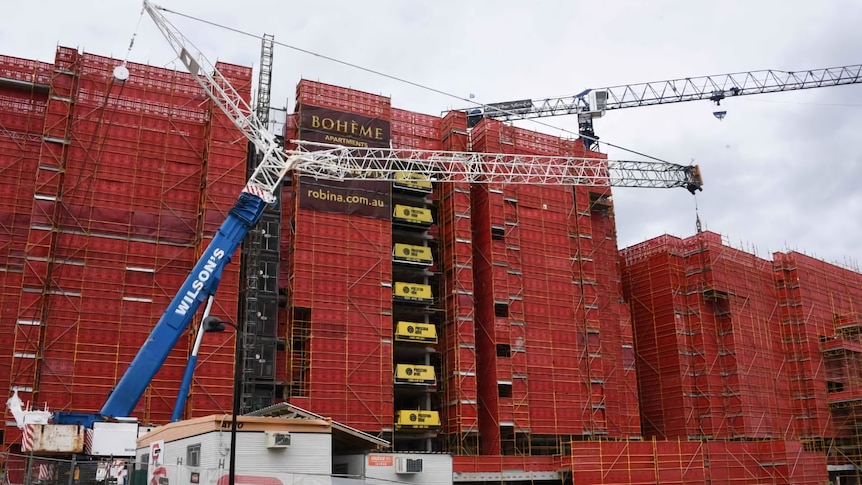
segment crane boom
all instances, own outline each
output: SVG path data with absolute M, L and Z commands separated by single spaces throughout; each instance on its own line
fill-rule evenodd
M 485 117 L 502 120 L 525 119 L 576 114 L 583 115 L 617 109 L 701 100 L 709 100 L 718 103 L 729 97 L 826 87 L 862 83 L 862 64 L 798 71 L 764 70 L 675 79 L 586 90 L 571 96 L 488 104 L 481 114 Z M 600 98 L 593 102 L 598 92 Z
M 261 161 L 247 182 L 244 191 L 257 195 L 270 204 L 276 201 L 271 189 L 278 185 L 287 173 L 293 169 L 296 159 L 290 159 L 284 154 L 275 137 L 259 119 L 249 105 L 230 83 L 202 53 L 188 50 L 194 45 L 185 36 L 162 15 L 161 11 L 166 9 L 144 0 L 143 9 L 150 16 L 185 66 L 214 103 L 221 109 L 262 155 Z
M 233 254 L 248 232 L 260 218 L 266 206 L 261 197 L 243 192 L 186 279 L 173 298 L 126 371 L 109 396 L 99 413 L 103 417 L 114 418 L 131 416 L 142 395 L 177 343 L 186 331 L 195 314 L 203 302 L 216 292 L 222 272 L 231 259 Z

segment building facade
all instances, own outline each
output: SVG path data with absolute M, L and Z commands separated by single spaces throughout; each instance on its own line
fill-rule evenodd
M 255 234 L 267 255 L 258 271 L 242 271 L 240 256 L 224 271 L 213 314 L 235 322 L 246 321 L 250 281 L 269 297 L 243 342 L 243 406 L 255 409 L 285 400 L 391 444 L 393 452 L 450 455 L 454 481 L 566 481 L 651 483 L 763 480 L 812 484 L 824 478 L 827 456 L 832 467 L 849 466 L 840 456 L 859 456 L 855 419 L 859 275 L 795 253 L 777 253 L 770 262 L 727 247 L 708 233 L 683 241 L 664 237 L 618 252 L 610 187 L 442 184 L 401 173 L 394 183 L 335 183 L 295 176 L 284 184 L 279 219 Z M 130 64 L 131 77 L 121 86 L 110 76 L 115 60 L 60 47 L 52 64 L 0 56 L 0 165 L 5 172 L 0 212 L 2 331 L 11 336 L 0 349 L 11 370 L 0 384 L 18 389 L 23 399 L 61 410 L 96 412 L 181 284 L 244 184 L 250 155 L 227 118 L 211 105 L 187 73 Z M 389 98 L 302 79 L 285 126 L 285 139 L 373 148 L 426 149 L 605 158 L 576 140 L 565 140 L 453 111 L 439 118 L 394 108 Z M 207 335 L 184 416 L 194 419 L 229 412 L 233 389 L 234 335 Z M 134 413 L 146 424 L 168 423 L 193 337 L 193 332 L 176 347 Z M 219 69 L 245 97 L 250 97 L 251 68 L 219 63 Z M 368 457 L 339 464 L 380 473 L 379 480 L 389 480 L 388 459 Z M 21 436 L 7 421 L 2 442 L 13 451 Z M 308 473 L 333 473 L 332 464 L 307 459 Z M 323 433 L 313 432 L 303 450 L 325 447 Z M 190 442 L 180 441 L 171 460 L 188 459 Z M 280 452 L 258 450 L 261 461 Z M 225 438 L 215 427 L 206 436 Z

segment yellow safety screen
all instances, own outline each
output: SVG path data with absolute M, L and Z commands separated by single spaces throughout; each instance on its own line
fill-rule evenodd
M 435 370 L 433 366 L 425 365 L 401 364 L 397 364 L 396 369 L 395 378 L 396 382 L 421 383 L 430 384 L 434 384 L 436 380 Z
M 396 429 L 421 429 L 435 427 L 439 427 L 440 424 L 439 413 L 435 411 L 398 410 L 396 416 Z
M 396 282 L 394 288 L 394 297 L 401 300 L 414 301 L 429 302 L 433 301 L 433 293 L 432 295 L 431 285 L 410 283 Z
M 395 185 L 429 192 L 432 190 L 432 184 L 428 176 L 419 173 L 411 172 L 397 172 L 395 175 Z
M 416 207 L 398 204 L 396 204 L 394 208 L 393 217 L 398 220 L 418 224 L 431 224 L 433 221 L 431 210 L 426 208 Z
M 400 321 L 396 323 L 395 341 L 408 341 L 432 343 L 437 343 L 437 336 L 436 327 L 432 324 Z
M 393 250 L 393 259 L 397 261 L 415 262 L 422 263 L 433 264 L 433 257 L 430 247 L 412 245 L 400 243 L 396 243 Z

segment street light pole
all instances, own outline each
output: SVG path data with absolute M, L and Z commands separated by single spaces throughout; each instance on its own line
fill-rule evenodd
M 228 485 L 235 485 L 236 448 L 237 430 L 237 420 L 241 403 L 241 386 L 244 358 L 244 348 L 242 344 L 243 332 L 238 325 L 208 315 L 212 300 L 211 296 L 203 319 L 201 323 L 202 331 L 196 340 L 195 357 L 201 340 L 200 336 L 204 332 L 223 332 L 226 325 L 233 327 L 235 331 L 235 346 L 234 353 L 235 361 L 233 383 L 233 398 L 231 418 L 229 458 Z M 193 369 L 194 363 L 189 365 Z

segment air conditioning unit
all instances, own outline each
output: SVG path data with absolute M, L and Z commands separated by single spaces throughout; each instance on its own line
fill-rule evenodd
M 267 448 L 272 449 L 286 448 L 290 446 L 291 442 L 291 435 L 287 432 L 266 432 Z
M 395 465 L 396 470 L 396 474 L 408 474 L 421 473 L 423 470 L 423 460 L 420 458 L 397 457 Z

